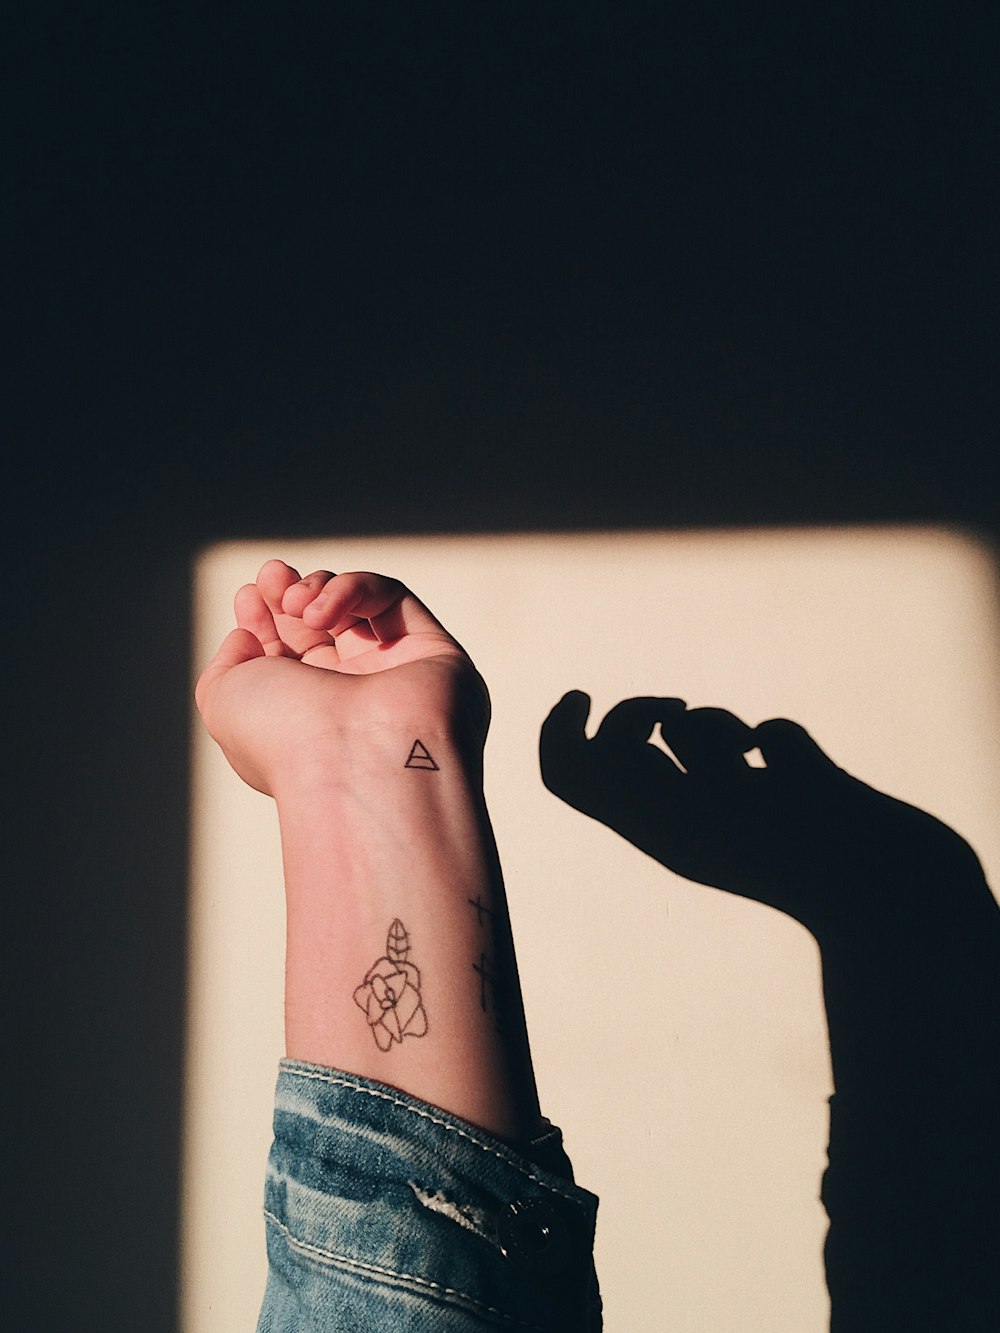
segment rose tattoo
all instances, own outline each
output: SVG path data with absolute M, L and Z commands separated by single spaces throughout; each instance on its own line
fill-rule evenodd
M 385 956 L 378 959 L 367 973 L 362 984 L 354 992 L 354 1002 L 365 1012 L 370 1029 L 379 1048 L 385 1052 L 396 1042 L 401 1043 L 404 1036 L 420 1037 L 428 1031 L 427 1017 L 420 994 L 420 972 L 415 965 L 406 961 L 410 950 L 409 935 L 398 918 L 391 923 L 387 936 Z

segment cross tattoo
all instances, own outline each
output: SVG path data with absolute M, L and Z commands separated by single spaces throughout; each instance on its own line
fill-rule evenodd
M 473 907 L 477 914 L 478 925 L 482 925 L 484 914 L 494 921 L 496 915 L 494 911 L 482 903 L 481 896 L 477 895 L 476 901 L 468 897 L 467 902 Z
M 473 970 L 480 976 L 480 1001 L 483 1012 L 487 1012 L 489 1007 L 487 1000 L 487 986 L 489 986 L 491 993 L 495 993 L 496 979 L 490 970 L 488 957 L 485 952 L 481 952 L 480 961 L 472 965 Z

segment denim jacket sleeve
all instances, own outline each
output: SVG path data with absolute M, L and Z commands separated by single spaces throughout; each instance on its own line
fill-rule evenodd
M 601 1328 L 600 1305 L 592 1257 L 597 1198 L 574 1184 L 557 1128 L 522 1153 L 472 1125 L 389 1086 L 332 1069 L 283 1060 L 278 1076 L 274 1129 L 265 1193 L 269 1275 L 257 1333 L 426 1333 L 481 1333 L 489 1329 L 533 1330 L 537 1333 L 594 1333 Z

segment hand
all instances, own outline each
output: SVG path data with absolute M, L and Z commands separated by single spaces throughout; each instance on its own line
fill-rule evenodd
M 544 784 L 569 804 L 600 821 L 669 868 L 688 879 L 759 900 L 792 915 L 814 930 L 860 905 L 868 917 L 910 910 L 915 883 L 981 880 L 981 871 L 972 850 L 957 834 L 927 814 L 879 792 L 839 769 L 802 727 L 788 720 L 774 719 L 753 728 L 723 709 L 687 709 L 681 699 L 636 698 L 622 701 L 607 714 L 592 741 L 584 733 L 590 698 L 573 690 L 556 705 L 543 726 L 539 747 Z M 656 726 L 679 764 L 648 739 Z M 758 747 L 767 767 L 749 767 L 744 755 Z
M 203 721 L 237 773 L 251 786 L 267 794 L 305 774 L 324 773 L 332 782 L 374 738 L 404 734 L 412 739 L 446 733 L 470 753 L 481 752 L 490 716 L 487 690 L 465 651 L 419 600 L 397 580 L 364 571 L 335 575 L 321 570 L 301 579 L 296 571 L 277 559 L 262 566 L 255 583 L 241 588 L 235 598 L 237 628 L 228 635 L 198 681 L 196 699 Z

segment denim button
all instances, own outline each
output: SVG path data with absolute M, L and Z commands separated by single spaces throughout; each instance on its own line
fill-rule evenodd
M 536 1274 L 560 1271 L 572 1260 L 573 1248 L 566 1220 L 549 1201 L 542 1199 L 510 1202 L 500 1212 L 497 1223 L 497 1235 L 501 1253 L 515 1265 Z

